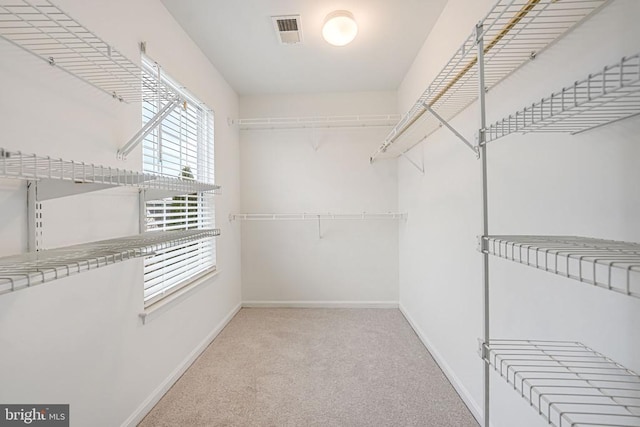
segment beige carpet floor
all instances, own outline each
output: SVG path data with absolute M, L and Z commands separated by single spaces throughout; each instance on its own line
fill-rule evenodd
M 412 426 L 456 427 L 479 426 L 399 311 L 394 309 L 248 309 L 241 310 L 142 422 L 140 426 Z

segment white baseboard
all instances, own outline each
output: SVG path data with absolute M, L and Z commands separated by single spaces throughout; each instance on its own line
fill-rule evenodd
M 426 335 L 408 313 L 401 303 L 399 306 L 400 311 L 434 359 L 446 376 L 454 388 L 480 425 L 484 422 L 480 407 L 463 384 L 461 382 L 439 352 L 436 349 Z
M 398 301 L 242 301 L 242 308 L 394 308 L 398 308 Z
M 159 401 L 164 395 L 183 374 L 224 328 L 238 312 L 241 308 L 243 304 L 239 304 L 231 310 L 231 311 L 197 347 L 193 350 L 171 374 L 166 378 L 134 412 L 122 425 L 122 427 L 133 427 L 137 425 Z

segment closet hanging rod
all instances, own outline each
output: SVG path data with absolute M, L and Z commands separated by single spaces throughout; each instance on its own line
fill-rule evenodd
M 526 62 L 545 49 L 610 0 L 574 0 L 570 1 L 542 0 L 499 0 L 479 24 L 483 29 L 480 34 L 472 33 L 438 74 L 412 107 L 396 125 L 369 160 L 374 161 L 379 157 L 396 157 L 419 143 L 409 138 L 408 134 L 418 132 L 423 140 L 439 128 L 440 121 L 427 113 L 426 105 L 432 108 L 445 120 L 450 120 L 477 99 L 478 91 L 476 74 L 477 55 L 474 48 L 478 37 L 483 37 L 486 42 L 484 49 L 485 57 L 485 89 L 490 89 Z M 385 156 L 390 147 L 395 144 L 397 149 Z
M 290 117 L 258 118 L 248 118 L 240 119 L 236 122 L 241 130 L 293 129 L 313 128 L 343 128 L 388 127 L 392 126 L 400 119 L 400 115 L 394 114 L 384 114 L 380 115 L 356 115 L 334 116 L 312 116 Z
M 374 213 L 362 212 L 360 213 L 238 213 L 229 215 L 229 220 L 264 220 L 268 221 L 273 220 L 362 220 L 407 220 L 407 213 L 390 212 Z
M 389 140 L 389 143 L 393 143 L 393 141 L 403 134 L 405 130 L 418 120 L 424 114 L 428 111 L 427 107 L 433 108 L 436 103 L 465 75 L 477 64 L 478 59 L 477 54 L 472 60 L 467 63 L 434 97 L 425 104 L 428 107 L 423 106 L 418 111 L 414 117 Z M 510 19 L 508 23 L 502 28 L 484 48 L 483 51 L 486 55 L 501 40 L 505 37 L 511 29 L 527 15 L 540 0 L 529 0 L 516 15 Z

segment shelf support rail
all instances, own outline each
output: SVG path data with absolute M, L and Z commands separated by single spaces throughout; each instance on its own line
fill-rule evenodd
M 118 150 L 117 154 L 118 158 L 124 159 L 133 149 L 161 124 L 163 120 L 177 108 L 183 101 L 179 96 L 171 100 L 160 110 L 120 149 Z
M 486 127 L 485 78 L 485 55 L 483 25 L 480 21 L 476 27 L 477 60 L 478 76 L 480 127 L 480 131 L 478 135 L 478 154 L 481 161 L 481 168 L 482 178 L 481 182 L 482 198 L 482 236 L 486 236 L 489 234 L 488 227 L 488 193 L 487 156 L 485 140 L 486 135 L 484 131 Z M 482 274 L 483 296 L 483 341 L 488 342 L 490 338 L 490 318 L 489 269 L 489 255 L 483 252 Z M 488 363 L 484 363 L 483 370 L 483 427 L 490 427 L 490 368 Z
M 466 145 L 479 157 L 479 153 L 478 148 L 471 143 L 452 126 L 442 117 L 428 104 L 424 103 L 423 105 L 429 113 L 430 113 L 443 125 L 448 129 Z
M 29 252 L 35 252 L 43 249 L 43 235 L 42 212 L 42 204 L 38 199 L 38 181 L 33 181 L 29 180 L 27 183 L 27 210 L 28 214 L 27 233 L 27 247 Z

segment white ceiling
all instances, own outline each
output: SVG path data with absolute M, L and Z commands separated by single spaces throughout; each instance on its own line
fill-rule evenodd
M 443 8 L 447 0 L 161 0 L 167 8 L 239 95 L 275 93 L 326 92 L 396 90 Z M 335 10 L 350 10 L 359 24 L 359 32 L 354 42 L 344 47 L 329 46 L 321 37 L 321 27 L 325 16 Z M 280 45 L 270 16 L 300 14 L 304 41 L 301 45 Z

